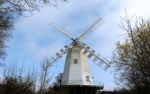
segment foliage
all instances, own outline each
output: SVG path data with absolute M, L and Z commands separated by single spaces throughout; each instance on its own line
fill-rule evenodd
M 0 85 L 0 94 L 35 94 L 36 81 L 35 77 L 36 78 L 34 75 L 34 73 L 25 75 L 23 72 L 23 68 L 22 68 L 18 70 L 16 66 L 12 66 L 4 70 L 4 72 L 2 82 Z
M 31 78 L 25 78 L 27 79 L 18 78 L 9 77 L 5 78 L 5 81 L 3 85 L 3 89 L 1 92 L 0 90 L 1 94 L 22 94 L 23 91 L 23 94 L 34 94 L 35 87 L 33 81 L 29 79 Z
M 39 79 L 40 79 L 39 82 L 40 84 L 38 93 L 39 92 L 41 94 L 46 94 L 44 93 L 48 92 L 48 88 L 50 83 L 49 83 L 52 77 L 51 75 L 51 77 L 48 75 L 50 67 L 51 67 L 49 64 L 49 59 L 47 58 L 45 58 L 41 64 L 41 69 Z
M 3 77 L 4 78 L 0 79 L 1 84 L 0 82 L 0 94 L 70 94 L 66 89 L 55 86 L 50 85 L 49 80 L 50 82 L 51 78 L 48 74 L 50 66 L 48 61 L 46 57 L 41 64 L 41 70 L 42 71 L 38 72 L 38 76 L 34 71 L 26 74 L 25 70 L 24 72 L 24 68 L 23 66 L 21 67 L 17 67 L 19 66 L 15 65 L 8 67 L 5 66 L 5 68 L 3 73 Z
M 138 22 L 137 20 L 134 27 L 132 27 L 132 23 L 130 22 L 129 18 L 127 18 L 123 21 L 125 22 L 123 25 L 124 28 L 127 32 L 127 37 L 125 41 L 121 43 L 122 42 L 118 42 L 117 45 L 116 49 L 113 56 L 113 62 L 115 63 L 116 71 L 118 77 L 117 78 L 119 84 L 124 86 L 134 91 L 138 94 L 150 94 L 147 92 L 150 92 L 150 54 L 150 22 L 148 21 L 141 20 Z

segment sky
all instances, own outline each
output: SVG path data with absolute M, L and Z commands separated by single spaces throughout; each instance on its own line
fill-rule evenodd
M 8 43 L 8 48 L 6 49 L 7 55 L 5 62 L 6 65 L 14 64 L 16 63 L 19 65 L 24 65 L 27 70 L 35 70 L 39 71 L 40 64 L 45 57 L 51 57 L 62 48 L 72 42 L 59 32 L 54 29 L 50 24 L 51 22 L 55 22 L 69 31 L 72 35 L 74 37 L 78 36 L 81 32 L 85 31 L 88 27 L 98 19 L 102 17 L 102 24 L 93 29 L 91 33 L 87 35 L 83 41 L 93 49 L 104 57 L 111 59 L 112 52 L 115 48 L 115 43 L 125 39 L 125 31 L 121 29 L 120 24 L 121 26 L 121 18 L 125 18 L 125 12 L 127 13 L 128 17 L 133 18 L 136 16 L 138 17 L 142 17 L 145 19 L 149 19 L 150 15 L 150 5 L 149 7 L 150 1 L 148 0 L 70 0 L 65 3 L 60 2 L 57 7 L 45 7 L 41 8 L 39 12 L 34 12 L 34 15 L 28 15 L 28 17 L 22 17 L 15 23 L 15 27 L 13 31 L 12 36 Z M 113 69 L 112 68 L 107 71 L 103 71 L 103 67 L 99 67 L 90 60 L 89 64 L 95 81 L 101 81 L 104 85 L 104 89 L 109 90 L 116 88 Z M 65 59 L 65 55 L 56 63 L 55 63 L 51 69 L 50 74 L 54 74 L 55 76 L 59 73 L 63 72 L 63 70 Z

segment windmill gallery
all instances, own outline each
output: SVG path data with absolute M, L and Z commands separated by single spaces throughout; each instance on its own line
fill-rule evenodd
M 55 84 L 54 82 L 54 88 L 57 89 L 65 89 L 69 90 L 73 94 L 96 94 L 97 91 L 102 89 L 105 87 L 101 84 L 93 81 L 93 79 L 89 65 L 88 60 L 92 58 L 94 63 L 95 63 L 99 66 L 101 66 L 101 64 L 102 64 L 106 65 L 104 67 L 105 70 L 109 68 L 110 67 L 110 63 L 107 59 L 103 57 L 80 40 L 87 35 L 86 34 L 90 32 L 91 32 L 94 27 L 98 24 L 101 23 L 101 19 L 98 19 L 95 23 L 90 26 L 87 30 L 80 34 L 77 38 L 73 38 L 69 32 L 60 26 L 54 23 L 51 24 L 55 29 L 63 34 L 73 42 L 71 44 L 67 46 L 67 45 L 57 53 L 56 54 L 55 56 L 50 58 L 48 64 L 50 66 L 54 64 L 58 59 L 62 57 L 62 55 L 66 54 L 66 59 L 63 73 L 60 75 L 59 76 L 58 80 Z

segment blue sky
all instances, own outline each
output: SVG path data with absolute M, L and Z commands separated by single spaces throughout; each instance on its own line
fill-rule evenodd
M 39 70 L 40 63 L 45 56 L 50 57 L 52 56 L 67 44 L 71 42 L 70 40 L 60 33 L 56 31 L 49 24 L 50 22 L 54 22 L 62 26 L 72 33 L 75 38 L 79 34 L 85 30 L 95 21 L 100 17 L 103 19 L 103 23 L 95 29 L 85 38 L 84 42 L 94 49 L 103 56 L 109 59 L 111 57 L 113 49 L 115 48 L 115 43 L 120 40 L 122 40 L 126 37 L 123 36 L 125 33 L 119 26 L 121 18 L 125 18 L 125 9 L 129 17 L 134 17 L 135 15 L 147 19 L 150 17 L 150 9 L 149 5 L 150 1 L 148 0 L 70 0 L 66 3 L 59 3 L 58 8 L 52 7 L 46 7 L 42 8 L 39 12 L 35 12 L 34 15 L 27 17 L 23 17 L 18 20 L 15 25 L 15 29 L 14 29 L 12 34 L 13 38 L 9 40 L 8 44 L 8 48 L 6 49 L 7 53 L 7 57 L 5 61 L 7 65 L 16 63 L 19 65 L 24 65 L 27 70 Z M 90 62 L 91 68 L 95 81 L 100 81 L 104 83 L 105 89 L 109 90 L 110 89 L 116 88 L 113 73 L 110 72 L 111 69 L 105 72 L 102 67 L 99 67 L 91 61 Z M 63 69 L 65 60 L 65 56 L 59 60 L 53 67 L 50 72 L 50 74 L 53 73 L 56 75 L 64 70 Z

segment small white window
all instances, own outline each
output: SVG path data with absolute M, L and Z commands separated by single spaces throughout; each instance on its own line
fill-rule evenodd
M 78 59 L 74 59 L 74 64 L 77 64 L 78 63 Z
M 90 82 L 90 80 L 89 76 L 86 76 L 86 81 L 89 82 Z

